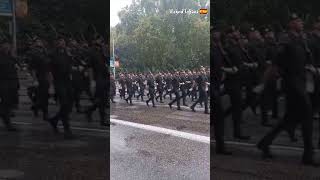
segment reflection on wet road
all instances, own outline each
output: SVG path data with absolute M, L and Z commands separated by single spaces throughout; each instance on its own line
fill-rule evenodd
M 209 144 L 206 143 L 165 134 L 123 125 L 116 124 L 116 125 L 111 126 L 110 137 L 111 137 L 110 166 L 111 180 L 125 180 L 129 179 L 146 180 L 172 179 L 209 180 L 209 156 Z

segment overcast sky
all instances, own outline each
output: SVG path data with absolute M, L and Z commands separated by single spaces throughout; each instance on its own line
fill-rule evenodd
M 111 27 L 113 27 L 119 23 L 120 21 L 118 16 L 118 12 L 121 11 L 122 8 L 126 7 L 126 6 L 131 4 L 132 0 L 111 0 L 110 3 L 110 9 L 111 7 L 110 11 L 111 15 L 110 16 L 111 20 L 110 18 Z

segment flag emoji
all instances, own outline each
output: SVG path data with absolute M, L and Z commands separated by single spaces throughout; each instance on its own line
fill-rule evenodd
M 208 13 L 208 9 L 200 9 L 199 12 L 199 14 L 207 14 Z

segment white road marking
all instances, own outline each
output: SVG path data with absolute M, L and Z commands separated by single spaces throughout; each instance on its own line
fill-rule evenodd
M 146 102 L 137 101 L 133 100 L 133 104 L 136 105 L 147 106 L 146 103 Z M 169 105 L 166 103 L 161 103 L 155 102 L 155 105 L 159 107 L 165 107 L 169 108 Z M 185 110 L 189 110 L 191 111 L 190 107 L 185 106 L 181 105 L 180 108 Z M 198 111 L 204 111 L 204 108 L 200 107 L 195 107 L 195 110 Z M 127 104 L 124 102 L 119 101 L 121 100 L 115 100 L 116 103 Z M 177 106 L 173 104 L 172 107 L 173 108 L 177 108 Z M 152 103 L 150 102 L 149 104 L 151 108 L 152 104 Z M 196 105 L 199 106 L 201 105 Z
M 100 132 L 105 133 L 108 131 L 104 129 L 99 129 L 87 128 L 75 127 L 71 127 L 71 129 L 80 130 L 87 131 Z M 63 126 L 57 126 L 61 129 L 63 129 Z
M 203 143 L 210 144 L 210 137 L 200 135 L 184 132 L 179 131 L 165 128 L 148 125 L 130 122 L 116 119 L 111 118 L 110 120 L 112 123 L 119 124 L 145 130 L 150 131 L 156 132 L 158 133 L 165 134 L 186 139 Z
M 119 124 L 136 128 L 155 132 L 163 134 L 172 135 L 170 136 L 178 137 L 194 141 L 210 144 L 210 139 L 210 137 L 194 134 L 170 129 L 164 128 L 148 125 L 130 122 L 111 118 L 110 120 L 112 123 Z M 275 149 L 282 150 L 301 151 L 305 150 L 303 148 L 290 146 L 276 145 L 271 145 L 270 148 Z M 256 144 L 250 143 L 241 142 L 229 141 L 225 141 L 225 144 L 230 145 L 242 146 L 249 147 L 256 147 Z M 86 131 L 99 132 L 106 133 L 107 131 L 103 129 L 87 128 L 75 127 L 71 127 L 72 129 Z M 34 123 L 18 122 L 13 122 L 14 124 L 23 125 L 31 125 Z M 318 149 L 314 149 L 314 152 L 320 152 L 320 150 Z M 61 126 L 57 126 L 61 129 L 64 128 Z M 215 144 L 215 140 L 213 140 L 211 142 Z
M 119 116 L 115 115 L 110 115 L 110 118 L 117 118 Z
M 70 128 L 72 129 L 85 131 L 100 132 L 105 133 L 108 131 L 104 129 L 89 128 L 73 127 Z M 14 124 L 23 125 L 33 125 L 33 123 L 19 122 L 13 122 Z M 59 125 L 58 128 L 60 129 L 64 129 L 62 128 L 64 127 Z
M 157 132 L 158 133 L 165 134 L 186 139 L 203 143 L 210 144 L 210 137 L 195 134 L 179 131 L 170 129 L 159 127 L 148 125 L 130 122 L 122 120 L 115 119 L 111 118 L 110 121 L 112 123 L 119 124 L 132 127 L 149 131 Z M 101 129 L 87 128 L 75 127 L 71 127 L 72 129 L 79 130 L 97 132 L 101 132 L 105 133 L 108 131 Z M 18 122 L 13 122 L 14 124 L 23 125 L 31 125 L 34 123 Z M 64 127 L 62 126 L 57 126 L 61 129 Z
M 304 149 L 300 147 L 287 146 L 281 145 L 270 145 L 271 150 L 272 149 L 278 150 L 282 150 L 299 151 L 303 151 Z M 256 148 L 256 144 L 250 143 L 241 142 L 229 141 L 225 141 L 225 144 L 230 145 L 242 146 L 247 147 L 251 147 Z M 318 149 L 314 149 L 314 152 L 319 152 L 319 150 Z M 215 143 L 215 140 L 212 140 L 213 143 Z

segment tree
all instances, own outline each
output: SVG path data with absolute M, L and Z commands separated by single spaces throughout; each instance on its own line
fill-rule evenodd
M 108 11 L 105 10 L 108 8 L 108 1 L 102 0 L 36 0 L 29 0 L 28 3 L 29 9 L 29 13 L 28 17 L 19 20 L 19 24 L 20 33 L 24 34 L 33 32 L 38 35 L 45 37 L 47 36 L 52 36 L 54 33 L 50 26 L 51 25 L 55 27 L 59 30 L 63 31 L 67 33 L 74 34 L 80 33 L 80 31 L 87 33 L 88 36 L 93 34 L 93 26 L 99 34 L 106 35 L 106 31 L 109 30 L 109 26 L 105 20 L 105 19 L 109 18 Z
M 202 65 L 209 65 L 210 40 L 210 26 L 209 19 L 202 17 L 198 14 L 170 14 L 168 9 L 189 9 L 198 10 L 201 6 L 197 1 L 191 0 L 183 0 L 179 1 L 173 0 L 137 0 L 130 6 L 122 10 L 119 14 L 121 23 L 112 29 L 111 37 L 115 39 L 116 47 L 120 53 L 116 55 L 121 57 L 123 67 L 129 70 L 147 71 L 152 70 L 171 70 L 183 68 L 193 68 Z M 200 4 L 206 5 L 208 1 L 201 0 Z
M 303 1 L 299 0 L 258 0 L 216 0 L 212 6 L 213 10 L 213 16 L 215 20 L 223 24 L 232 24 L 239 25 L 242 23 L 247 22 L 259 27 L 259 26 L 280 24 L 283 28 L 287 24 L 288 18 L 291 13 L 297 13 L 309 23 L 318 15 L 318 9 L 320 2 L 315 0 L 307 0 Z

